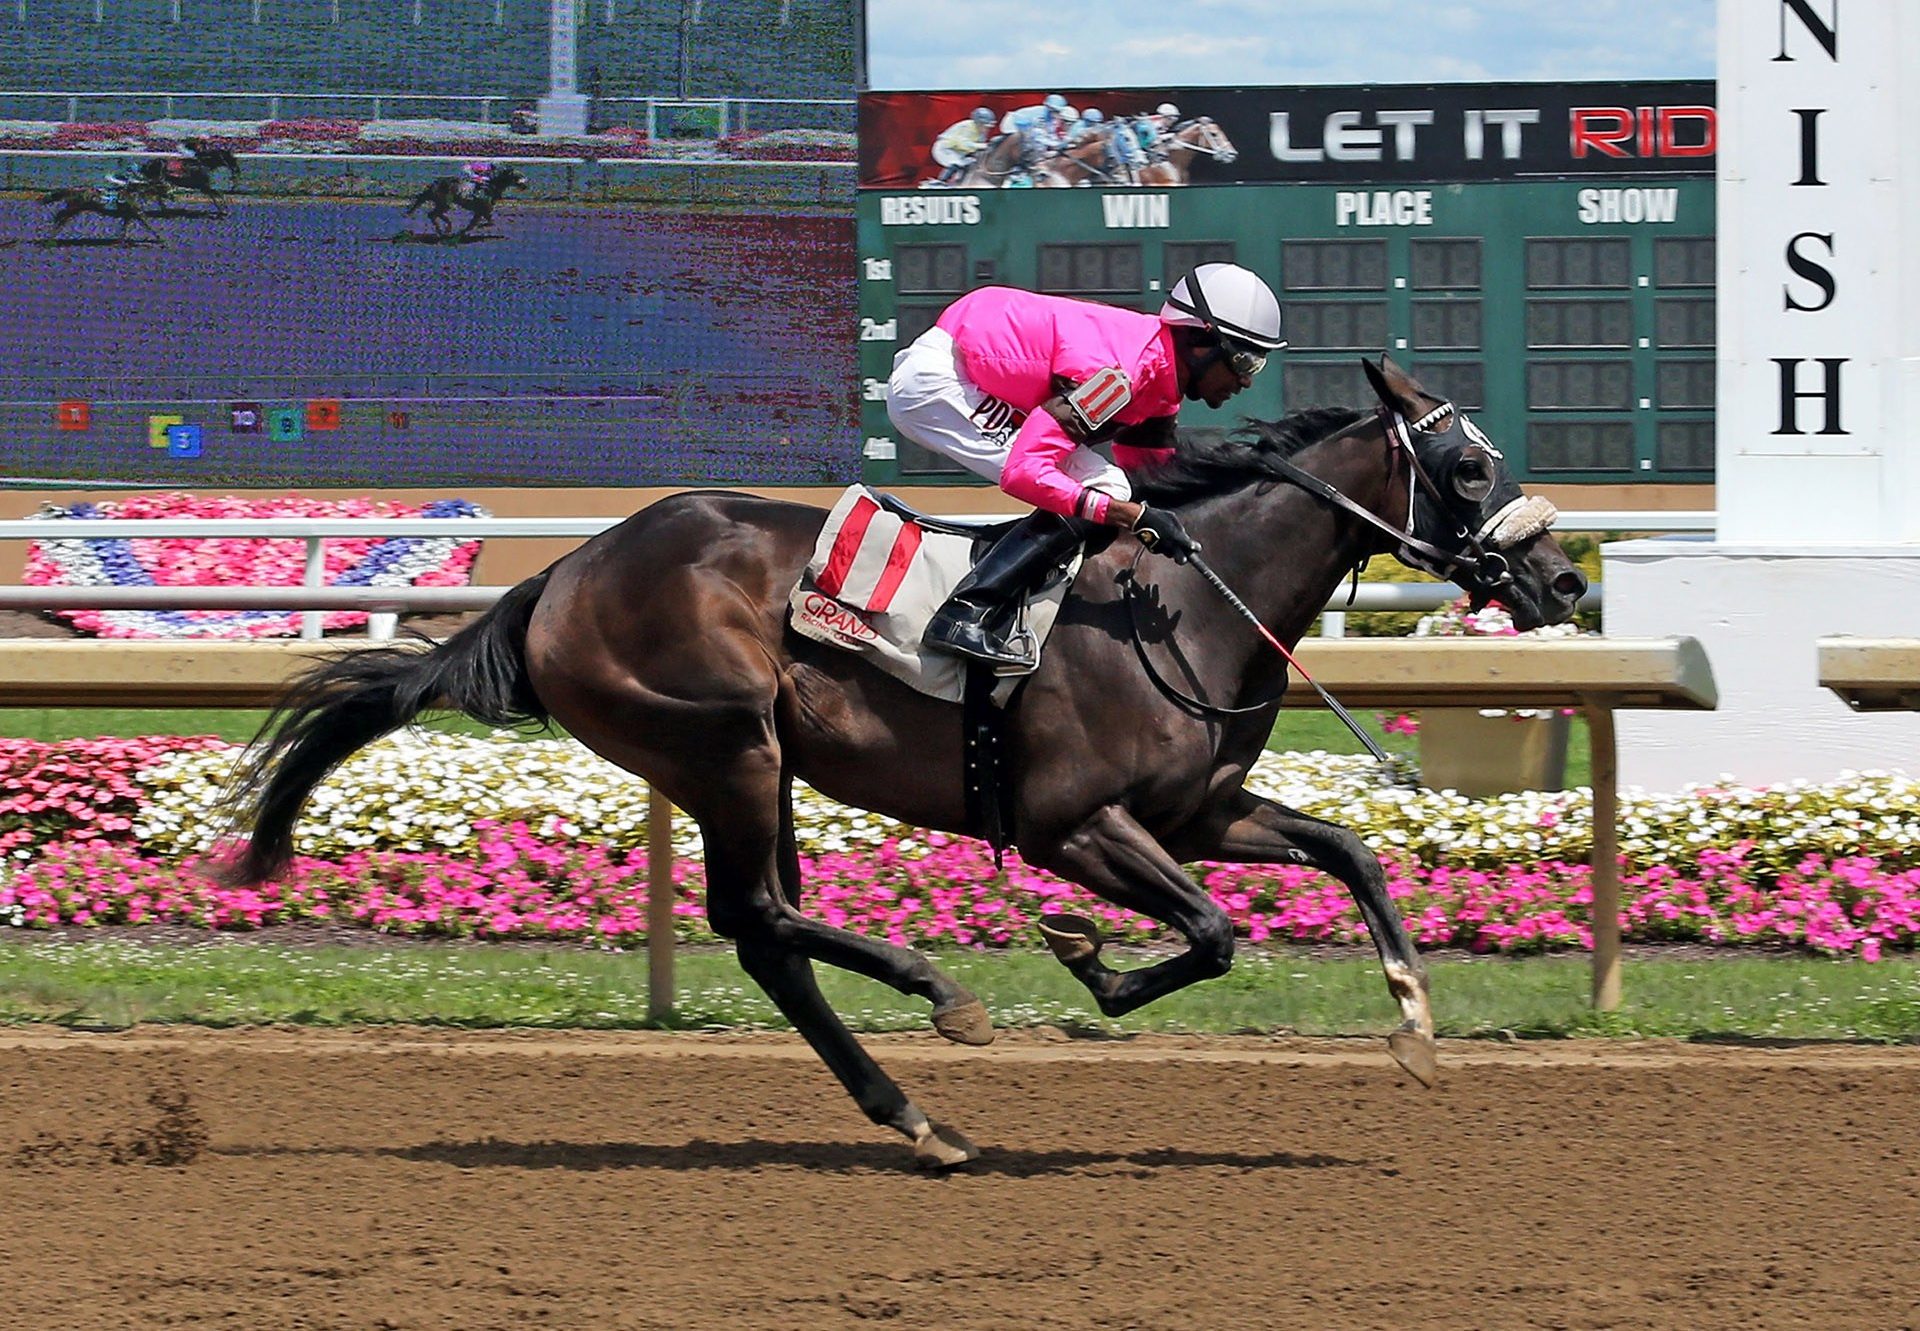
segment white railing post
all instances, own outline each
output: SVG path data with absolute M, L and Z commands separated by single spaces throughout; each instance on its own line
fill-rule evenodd
M 1346 634 L 1346 612 L 1330 610 L 1323 613 L 1321 620 L 1321 638 L 1344 638 Z
M 324 586 L 324 537 L 312 536 L 306 540 L 306 559 L 303 586 L 311 588 Z M 307 640 L 318 640 L 323 636 L 322 613 L 314 609 L 302 612 L 301 637 Z

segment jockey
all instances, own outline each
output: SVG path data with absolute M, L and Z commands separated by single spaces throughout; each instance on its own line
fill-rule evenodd
M 1250 385 L 1271 351 L 1283 347 L 1279 302 L 1261 278 L 1235 264 L 1203 264 L 1176 285 L 1157 317 L 1102 304 L 1002 287 L 978 288 L 949 305 L 933 327 L 897 355 L 887 389 L 888 416 L 903 436 L 997 483 L 1007 494 L 1041 509 L 1015 524 L 984 556 L 931 621 L 923 641 L 930 648 L 1000 665 L 1032 664 L 1012 640 L 1019 597 L 1081 544 L 1089 525 L 1105 524 L 1134 531 L 1143 544 L 1183 563 L 1197 548 L 1174 513 L 1133 502 L 1126 471 L 1171 457 L 1175 417 L 1183 397 L 1217 407 Z M 1113 440 L 1112 462 L 1088 446 Z
M 1082 111 L 1077 121 L 1067 136 L 1065 146 L 1072 147 L 1107 130 L 1104 113 L 1095 107 L 1089 107 Z
M 999 128 L 1006 133 L 1020 132 L 1031 156 L 1036 160 L 1059 149 L 1066 141 L 1079 114 L 1061 93 L 1048 94 L 1041 104 L 1016 109 L 1003 116 Z
M 1135 117 L 1132 123 L 1136 138 L 1142 151 L 1150 158 L 1164 158 L 1168 152 L 1164 141 L 1178 122 L 1180 113 L 1178 107 L 1170 102 L 1163 102 L 1156 107 L 1155 111 Z
M 477 193 L 485 186 L 494 169 L 491 163 L 484 161 L 469 161 L 462 166 L 463 184 L 467 190 Z
M 971 164 L 987 147 L 994 136 L 995 116 L 991 109 L 983 106 L 974 110 L 969 118 L 950 125 L 936 140 L 932 149 L 932 157 L 943 169 L 938 183 L 949 184 L 957 182 Z

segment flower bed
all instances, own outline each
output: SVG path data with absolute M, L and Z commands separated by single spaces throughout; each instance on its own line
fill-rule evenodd
M 0 743 L 0 846 L 13 862 L 0 881 L 0 922 L 31 927 L 165 922 L 238 929 L 320 918 L 392 933 L 579 940 L 624 947 L 643 938 L 646 913 L 645 794 L 641 783 L 568 741 L 407 733 L 392 736 L 355 755 L 317 790 L 295 842 L 301 857 L 283 883 L 235 893 L 220 889 L 203 874 L 217 826 L 209 816 L 237 750 L 213 739 Z M 1836 784 L 1623 798 L 1623 924 L 1629 939 L 1789 947 L 1870 959 L 1920 943 L 1920 785 L 1901 776 L 1864 775 Z M 1249 783 L 1298 809 L 1357 827 L 1383 859 L 1391 891 L 1420 945 L 1511 952 L 1590 946 L 1589 807 L 1585 791 L 1481 800 L 1381 783 L 1365 758 L 1268 754 Z M 1156 940 L 1158 929 L 1010 856 L 1003 877 L 980 842 L 919 831 L 839 806 L 801 787 L 796 800 L 809 912 L 822 920 L 905 944 L 1032 946 L 1037 915 L 1064 908 L 1091 914 L 1119 941 Z M 1366 935 L 1345 887 L 1306 868 L 1207 864 L 1193 870 L 1250 942 L 1352 943 Z M 677 817 L 676 914 L 682 933 L 705 938 L 697 828 Z
M 23 581 L 40 586 L 299 586 L 305 575 L 306 541 L 294 539 L 222 538 L 167 539 L 67 538 L 31 542 Z M 41 516 L 71 518 L 463 517 L 488 515 L 487 510 L 461 499 L 437 500 L 421 506 L 370 500 L 322 500 L 293 495 L 263 501 L 161 493 L 49 510 Z M 466 584 L 481 542 L 432 537 L 332 538 L 323 545 L 324 581 L 329 586 L 440 586 Z M 52 612 L 85 632 L 110 638 L 248 638 L 295 635 L 300 630 L 300 612 L 274 611 L 79 610 Z M 323 627 L 342 630 L 366 623 L 364 612 L 338 611 L 322 616 Z

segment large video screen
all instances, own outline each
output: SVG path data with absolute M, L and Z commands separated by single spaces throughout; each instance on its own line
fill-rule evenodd
M 274 486 L 783 484 L 847 482 L 858 473 L 854 267 L 854 0 L 31 0 L 7 13 L 0 59 L 0 470 L 9 483 Z

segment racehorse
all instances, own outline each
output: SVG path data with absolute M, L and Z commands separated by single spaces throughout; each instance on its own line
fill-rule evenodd
M 953 183 L 952 188 L 1003 188 L 1014 180 L 1025 179 L 1028 168 L 1025 135 L 1016 131 L 1000 135 L 975 157 L 964 173 Z
M 1190 182 L 1192 159 L 1198 155 L 1205 155 L 1224 165 L 1236 160 L 1238 151 L 1216 122 L 1209 117 L 1203 116 L 1182 123 L 1170 134 L 1165 158 L 1150 162 L 1139 170 L 1139 183 L 1144 186 L 1159 185 L 1184 186 Z
M 159 195 L 143 184 L 121 187 L 111 194 L 94 187 L 73 187 L 57 189 L 42 195 L 41 202 L 61 205 L 54 216 L 48 240 L 56 239 L 67 222 L 84 213 L 91 213 L 115 219 L 121 222 L 118 240 L 126 242 L 129 225 L 136 223 L 158 243 L 164 240 L 140 211 L 142 202 L 158 202 Z
M 207 146 L 203 140 L 189 138 L 181 143 L 192 155 L 191 161 L 174 158 L 156 158 L 145 161 L 138 168 L 139 177 L 157 187 L 159 198 L 163 200 L 173 189 L 190 190 L 202 195 L 212 202 L 218 216 L 227 215 L 221 196 L 212 184 L 213 170 L 224 168 L 229 172 L 228 189 L 232 189 L 237 182 L 240 168 L 238 158 L 229 148 Z
M 486 615 L 429 652 L 403 647 L 357 650 L 304 674 L 250 748 L 227 802 L 251 839 L 223 869 L 230 883 L 258 883 L 288 866 L 295 821 L 314 786 L 343 758 L 430 708 L 451 708 L 500 726 L 552 719 L 589 748 L 650 782 L 697 821 L 703 837 L 708 921 L 874 1122 L 901 1132 L 924 1167 L 951 1168 L 978 1154 L 958 1130 L 934 1124 L 869 1057 L 820 994 L 812 963 L 848 968 L 931 1003 L 934 1029 L 958 1043 L 984 1044 L 994 1035 L 985 1007 L 924 955 L 807 918 L 791 801 L 796 778 L 837 800 L 925 828 L 966 831 L 961 707 L 922 695 L 846 653 L 803 637 L 787 625 L 787 603 L 824 523 L 818 507 L 712 490 L 664 498 L 509 591 Z M 1376 858 L 1355 833 L 1253 795 L 1242 783 L 1271 732 L 1288 672 L 1196 568 L 1149 556 L 1131 535 L 1115 535 L 1084 561 L 1039 663 L 1008 715 L 1014 843 L 1023 859 L 1172 928 L 1188 950 L 1134 970 L 1109 969 L 1093 922 L 1069 914 L 1043 917 L 1042 936 L 1106 1014 L 1117 1016 L 1231 966 L 1232 921 L 1180 867 L 1196 860 L 1314 865 L 1353 892 L 1404 1018 L 1388 1049 L 1424 1085 L 1438 1076 L 1427 980 Z M 1136 497 L 1173 507 L 1214 568 L 1273 635 L 1296 644 L 1350 569 L 1386 551 L 1463 582 L 1476 605 L 1498 597 L 1522 629 L 1569 619 L 1586 582 L 1548 532 L 1552 505 L 1522 495 L 1497 448 L 1466 419 L 1385 358 L 1365 363 L 1380 409 L 1323 408 L 1212 440 L 1188 436 L 1175 462 L 1138 478 Z
M 1111 147 L 1113 134 L 1133 132 L 1126 125 L 1109 127 L 1043 160 L 1033 172 L 1034 184 L 1040 187 L 1076 187 L 1082 185 L 1187 185 L 1190 180 L 1190 164 L 1195 155 L 1206 155 L 1226 164 L 1237 158 L 1237 150 L 1215 121 L 1205 116 L 1183 122 L 1162 139 L 1158 151 L 1165 154 L 1135 167 L 1118 163 Z
M 510 165 L 495 168 L 477 189 L 458 176 L 439 176 L 414 197 L 403 211 L 408 217 L 423 203 L 429 205 L 428 218 L 437 234 L 444 238 L 454 233 L 449 217 L 451 208 L 456 204 L 472 214 L 458 234 L 465 235 L 480 226 L 493 226 L 493 208 L 509 189 L 528 187 L 528 179 L 514 167 Z

